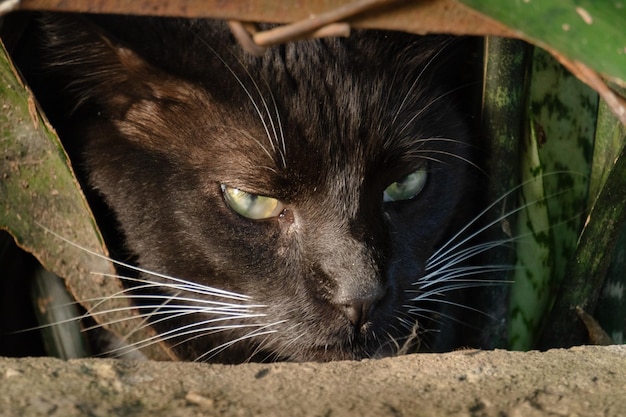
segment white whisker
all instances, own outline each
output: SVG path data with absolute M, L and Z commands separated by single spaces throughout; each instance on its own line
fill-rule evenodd
M 235 131 L 253 142 L 258 145 L 269 158 L 270 160 L 274 160 L 274 155 L 257 139 L 248 132 L 242 129 L 233 126 L 227 125 L 211 125 L 204 127 L 207 129 L 211 127 L 216 128 L 231 129 Z M 263 168 L 265 168 L 275 173 L 277 172 L 275 168 L 267 166 Z
M 261 101 L 262 106 L 269 119 L 269 126 L 265 119 L 264 114 L 260 107 L 257 103 L 252 94 L 243 81 L 221 55 L 202 38 L 198 36 L 198 38 L 223 64 L 243 90 L 250 101 L 258 117 L 262 124 L 267 137 L 274 152 L 278 152 L 282 160 L 283 166 L 286 165 L 283 151 L 275 145 L 274 140 L 279 143 L 278 135 L 276 126 L 270 112 L 269 107 L 258 84 L 245 65 L 235 54 L 230 53 L 244 71 L 253 85 Z
M 430 67 L 442 53 L 451 42 L 447 42 L 435 53 L 423 67 L 409 88 L 403 99 L 397 109 L 391 123 L 392 126 L 395 126 L 397 120 L 400 114 L 404 108 L 409 98 L 413 96 L 413 92 L 422 78 L 426 72 Z
M 212 323 L 214 323 L 236 319 L 232 317 L 226 318 L 204 320 L 196 322 L 173 329 L 125 346 L 125 348 L 142 349 L 153 344 L 166 341 L 191 334 L 197 334 L 201 332 L 208 335 L 229 330 L 251 327 L 257 327 L 260 325 L 252 324 L 242 324 L 224 325 L 198 329 L 197 327 Z M 113 351 L 105 352 L 105 354 L 115 353 Z
M 454 153 L 440 150 L 430 149 L 417 149 L 413 151 L 405 153 L 407 156 L 418 155 L 425 159 L 433 160 L 437 162 L 442 163 L 442 161 L 438 160 L 433 157 L 427 158 L 424 157 L 423 154 L 438 154 L 452 157 L 462 161 L 475 168 L 480 171 L 484 172 L 480 167 L 470 160 Z
M 264 330 L 276 325 L 281 324 L 285 322 L 285 320 L 280 321 L 268 324 L 262 325 L 257 329 L 245 335 L 229 341 L 211 349 L 208 351 L 197 357 L 194 361 L 200 361 L 205 359 L 209 359 L 225 350 L 234 344 L 241 341 L 260 336 L 274 333 L 278 330 Z
M 220 297 L 243 301 L 250 300 L 249 296 L 215 288 L 206 286 L 192 282 L 147 270 L 143 268 L 137 267 L 127 263 L 116 260 L 83 247 L 57 234 L 39 223 L 35 223 L 49 233 L 63 241 L 91 255 L 108 261 L 125 268 L 153 276 L 204 290 L 208 294 L 218 297 Z
M 214 289 L 193 283 L 194 282 L 180 280 L 180 282 L 184 282 L 184 284 L 175 284 L 156 282 L 144 279 L 124 276 L 113 274 L 96 274 L 101 276 L 115 278 L 125 281 L 145 284 L 125 289 L 111 296 L 111 297 L 115 297 L 120 294 L 135 292 L 139 290 L 152 288 L 167 289 L 192 293 L 207 296 L 211 296 L 220 298 L 224 298 L 221 293 L 215 294 Z M 190 301 L 192 300 L 196 302 L 216 305 L 241 307 L 242 306 L 248 306 L 253 307 L 252 305 L 246 305 L 234 304 L 221 301 L 217 301 L 202 299 L 195 299 L 186 299 Z M 254 305 L 255 307 L 265 307 L 261 305 Z M 242 301 L 247 301 L 249 299 L 239 300 Z M 228 297 L 227 299 L 232 299 L 232 297 Z M 102 300 L 106 300 L 105 296 Z
M 483 253 L 487 252 L 499 247 L 503 247 L 522 239 L 526 236 L 526 235 L 513 238 L 498 240 L 464 248 L 446 258 L 441 258 L 433 263 L 427 262 L 425 270 L 430 272 L 425 276 L 431 276 L 431 274 L 436 274 L 441 270 L 445 270 L 450 268 Z M 438 269 L 433 270 L 436 266 Z
M 472 226 L 489 213 L 491 209 L 511 195 L 533 180 L 529 180 L 515 187 L 497 199 L 460 229 L 456 234 L 434 252 L 429 258 L 427 264 L 427 269 L 435 267 L 447 256 L 472 239 L 509 217 L 535 204 L 568 192 L 567 190 L 555 193 L 544 198 L 536 200 L 515 208 L 493 220 L 476 231 L 463 238 L 462 235 Z M 556 175 L 563 172 L 555 172 L 547 175 Z M 456 244 L 454 242 L 461 238 Z

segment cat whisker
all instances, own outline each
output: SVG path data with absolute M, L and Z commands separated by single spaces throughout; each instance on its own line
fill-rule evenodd
M 195 335 L 181 342 L 177 343 L 177 345 L 201 336 L 237 329 L 262 326 L 255 324 L 239 324 L 223 325 L 208 327 L 200 327 L 210 324 L 235 319 L 233 318 L 227 318 L 223 319 L 212 319 L 199 321 L 170 330 L 142 340 L 137 342 L 125 345 L 124 349 L 134 349 L 141 350 L 151 345 L 189 335 Z M 117 353 L 113 350 L 104 352 L 102 354 L 109 355 Z
M 419 109 L 419 110 L 412 115 L 402 128 L 398 131 L 398 135 L 402 135 L 406 129 L 414 125 L 416 119 L 417 119 L 421 116 L 439 101 L 445 98 L 450 95 L 455 93 L 474 84 L 475 83 L 468 83 L 451 89 L 444 93 L 440 94 L 436 97 L 432 99 L 426 104 Z
M 432 149 L 419 149 L 407 154 L 408 155 L 415 154 L 413 155 L 432 154 L 438 154 L 452 157 L 462 161 L 484 173 L 484 171 L 476 164 L 467 158 L 461 156 L 454 153 L 440 150 Z M 432 157 L 428 159 L 441 163 L 443 162 Z
M 467 325 L 467 323 L 460 319 L 452 315 L 445 314 L 438 310 L 432 309 L 428 309 L 421 307 L 414 307 L 408 310 L 411 314 L 424 314 L 424 317 L 433 318 L 433 316 L 438 316 L 455 322 L 463 325 Z M 493 316 L 479 309 L 471 307 L 461 303 L 459 303 L 441 298 L 428 298 L 420 300 L 423 302 L 430 302 L 438 304 L 436 305 L 444 304 L 470 311 L 483 315 L 491 319 L 495 319 Z
M 79 245 L 61 236 L 44 226 L 38 223 L 35 223 L 40 227 L 57 238 L 72 246 L 73 246 L 95 257 L 106 260 L 116 265 L 138 272 L 143 273 L 173 282 L 189 286 L 189 288 L 194 288 L 206 291 L 204 294 L 213 296 L 242 301 L 246 301 L 250 299 L 250 297 L 245 295 L 212 287 L 205 286 L 194 282 L 162 274 L 119 261 L 93 251 Z M 129 280 L 132 278 L 125 278 Z M 98 273 L 96 273 L 102 275 L 104 274 Z
M 87 313 L 72 319 L 39 327 L 53 326 L 90 317 L 96 318 L 114 313 L 135 312 L 127 317 L 112 320 L 85 328 L 84 332 L 131 320 L 144 319 L 141 323 L 123 337 L 124 344 L 101 354 L 108 355 L 116 355 L 143 348 L 160 342 L 191 335 L 195 335 L 187 340 L 214 333 L 244 328 L 256 328 L 248 337 L 261 335 L 260 330 L 279 323 L 265 324 L 241 324 L 241 320 L 264 317 L 267 315 L 257 310 L 267 306 L 258 304 L 238 304 L 250 301 L 250 297 L 240 294 L 203 285 L 151 271 L 109 258 L 74 243 L 39 224 L 43 229 L 65 242 L 89 254 L 109 261 L 119 266 L 161 279 L 163 282 L 114 274 L 96 273 L 98 275 L 138 284 L 109 296 L 92 298 L 81 302 L 96 302 Z M 139 330 L 164 322 L 185 316 L 198 314 L 209 315 L 209 319 L 199 321 L 132 343 L 126 341 Z M 103 303 L 115 301 L 116 299 L 135 300 L 163 300 L 164 304 L 152 304 L 104 309 L 100 309 Z M 178 292 L 166 295 L 154 294 L 150 295 L 136 294 L 138 290 L 148 290 L 152 288 Z M 197 297 L 183 296 L 184 293 L 201 295 L 205 297 L 213 297 L 213 300 Z M 152 311 L 138 315 L 136 312 L 147 309 Z M 234 319 L 237 324 L 223 324 Z M 276 331 L 272 330 L 263 332 L 268 334 Z M 237 341 L 233 340 L 228 346 Z
M 127 289 L 115 295 L 101 298 L 100 302 L 90 309 L 87 314 L 92 317 L 109 314 L 118 311 L 137 310 L 138 308 L 130 307 L 102 310 L 95 310 L 104 302 L 119 299 L 126 299 L 134 301 L 143 300 L 163 300 L 163 303 L 155 305 L 140 304 L 140 309 L 149 309 L 150 313 L 138 315 L 145 319 L 144 323 L 125 336 L 127 338 L 137 331 L 163 321 L 170 320 L 195 313 L 210 314 L 214 316 L 219 316 L 223 319 L 238 318 L 263 317 L 264 313 L 252 313 L 254 309 L 266 307 L 261 305 L 243 305 L 223 302 L 194 297 L 180 296 L 184 292 L 190 292 L 205 295 L 205 291 L 198 291 L 195 285 L 189 290 L 189 285 L 171 284 L 161 284 L 142 279 L 129 278 L 130 281 L 145 283 L 142 285 Z M 148 288 L 169 289 L 178 290 L 176 294 L 165 295 L 155 294 L 146 295 L 133 293 L 139 290 Z M 153 320 L 148 324 L 147 319 L 166 315 L 158 320 Z M 106 325 L 121 322 L 123 319 L 103 324 Z M 117 278 L 128 278 L 112 275 Z M 171 304 L 174 302 L 183 304 Z
M 200 312 L 216 314 L 228 314 L 232 315 L 243 314 L 251 310 L 266 307 L 265 305 L 251 304 L 236 304 L 199 298 L 184 297 L 180 296 L 180 292 L 185 291 L 203 295 L 215 295 L 211 292 L 206 292 L 202 286 L 185 284 L 185 285 L 154 282 L 142 279 L 126 277 L 112 274 L 101 274 L 99 275 L 135 282 L 143 283 L 143 285 L 133 287 L 105 297 L 100 297 L 81 300 L 81 303 L 92 302 L 97 302 L 83 315 L 73 320 L 79 320 L 89 316 L 95 317 L 112 313 L 137 310 L 134 306 L 103 310 L 97 310 L 103 303 L 112 301 L 118 299 L 135 300 L 144 299 L 162 299 L 168 301 L 174 301 L 194 303 L 197 306 L 183 305 L 179 306 L 182 308 L 194 308 Z M 171 289 L 179 291 L 178 295 L 160 295 L 156 294 L 152 295 L 132 294 L 134 292 L 151 288 L 164 289 Z M 119 322 L 124 320 L 118 320 L 113 322 L 103 323 L 106 325 Z M 63 324 L 59 322 L 51 324 Z M 142 308 L 148 307 L 143 304 Z M 67 305 L 60 305 L 59 308 Z
M 442 45 L 429 59 L 428 61 L 423 67 L 407 91 L 403 99 L 397 109 L 391 123 L 392 126 L 395 126 L 398 119 L 407 102 L 414 94 L 414 90 L 418 85 L 429 68 L 436 62 L 438 57 L 446 50 L 448 46 L 452 44 L 451 39 Z
M 282 160 L 282 164 L 283 168 L 286 168 L 286 144 L 285 140 L 284 131 L 281 119 L 280 114 L 276 100 L 271 88 L 264 78 L 264 81 L 271 98 L 276 119 L 278 126 L 278 133 L 280 133 L 280 147 L 279 145 L 280 154 Z M 278 145 L 279 140 L 278 136 L 275 131 L 276 140 Z M 270 120 L 272 119 L 270 115 Z M 268 112 L 269 115 L 269 109 Z
M 238 342 L 265 335 L 268 335 L 276 332 L 278 330 L 265 330 L 271 327 L 285 322 L 284 320 L 264 325 L 254 325 L 257 326 L 262 326 L 245 335 L 229 341 L 224 343 L 209 350 L 196 358 L 194 361 L 210 360 L 214 356 L 222 352 L 231 346 Z M 207 333 L 199 336 L 211 334 L 212 333 Z
M 412 283 L 413 286 L 417 286 L 421 289 L 430 287 L 435 285 L 446 284 L 450 282 L 459 282 L 459 279 L 474 276 L 483 276 L 485 275 L 513 271 L 520 268 L 516 266 L 500 265 L 485 265 L 487 266 L 461 267 L 452 269 L 435 274 L 434 273 L 430 280 L 419 278 L 418 281 Z M 472 280 L 478 283 L 484 283 L 484 286 L 511 284 L 513 281 L 500 279 L 490 280 L 482 278 Z
M 216 315 L 221 315 L 227 318 L 258 317 L 263 317 L 267 314 L 259 313 L 255 313 L 244 311 L 237 311 L 209 309 L 201 307 L 196 307 L 183 304 L 175 304 L 164 307 L 163 304 L 158 304 L 154 305 L 143 305 L 139 308 L 144 309 L 157 309 L 161 308 L 161 310 L 139 315 L 136 317 L 150 317 L 162 315 L 168 315 L 167 319 L 178 317 L 175 313 L 183 313 L 179 315 L 186 315 L 198 313 Z M 123 307 L 103 310 L 89 313 L 77 318 L 96 317 L 113 313 L 132 311 L 136 311 L 138 307 L 133 306 L 129 307 Z M 131 320 L 134 318 L 129 316 L 128 318 L 113 320 L 91 327 L 93 328 L 100 327 Z M 92 328 L 88 328 L 84 330 L 89 330 Z M 157 321 L 152 322 L 152 324 L 156 323 Z
M 441 323 L 445 321 L 453 322 L 462 326 L 470 326 L 469 323 L 454 315 L 443 313 L 439 307 L 432 308 L 432 309 L 420 307 L 420 308 L 415 307 L 409 311 L 409 313 L 424 319 L 424 322 Z M 485 316 L 490 319 L 494 319 L 493 317 L 486 313 L 477 309 L 458 303 L 454 303 L 447 300 L 443 300 L 442 303 L 448 305 L 469 310 Z M 430 329 L 422 328 L 422 333 L 435 332 L 439 333 L 442 329 L 438 328 Z M 424 300 L 428 302 L 438 303 L 440 300 Z
M 460 247 L 489 229 L 493 226 L 502 222 L 517 213 L 533 205 L 538 204 L 550 198 L 553 198 L 568 192 L 568 190 L 564 190 L 545 197 L 541 199 L 534 200 L 509 211 L 501 215 L 467 236 L 463 238 L 463 234 L 469 230 L 476 223 L 485 216 L 497 205 L 526 185 L 535 179 L 531 179 L 515 187 L 501 196 L 489 205 L 435 251 L 429 258 L 427 262 L 427 268 L 432 268 L 438 265 L 445 258 Z M 562 174 L 565 172 L 553 172 L 544 176 Z M 518 236 L 515 240 L 522 237 Z M 501 242 L 508 242 L 506 240 Z
M 257 83 L 246 67 L 237 56 L 231 53 L 233 57 L 244 71 L 253 85 L 261 101 L 262 106 L 269 119 L 269 126 L 259 105 L 243 81 L 221 55 L 202 38 L 198 36 L 199 40 L 218 58 L 240 86 L 243 90 L 253 106 L 262 124 L 273 151 L 278 153 L 281 158 L 283 166 L 286 166 L 285 157 L 284 153 L 280 146 L 276 146 L 274 141 L 279 145 L 279 140 L 276 126 L 270 112 L 269 107 Z M 283 149 L 284 147 L 284 136 L 283 138 Z M 282 125 L 280 129 L 282 135 Z
M 283 352 L 288 352 L 291 347 L 299 340 L 307 334 L 307 330 L 304 329 L 295 336 L 290 338 L 288 342 L 282 345 L 280 345 L 279 350 L 274 351 L 273 349 L 270 349 L 271 355 L 278 359 L 283 358 L 289 358 L 289 355 Z M 291 325 L 286 329 L 284 330 L 283 334 L 290 334 L 295 331 L 299 327 L 303 325 L 303 322 L 298 322 Z M 257 351 L 263 350 L 264 346 L 261 344 L 258 345 Z M 270 359 L 270 354 L 267 355 L 266 360 Z M 265 342 L 269 345 L 267 341 Z
M 432 295 L 445 296 L 446 293 L 463 289 L 491 286 L 495 286 L 503 284 L 504 282 L 500 280 L 491 280 L 487 281 L 481 280 L 467 280 L 456 279 L 447 281 L 445 286 L 424 290 L 423 288 L 417 289 L 406 290 L 406 294 L 415 293 L 420 294 L 410 300 L 413 301 L 422 301 L 429 298 Z
M 140 325 L 132 331 L 125 335 L 124 339 L 128 338 L 137 331 L 159 322 L 169 320 L 186 315 L 197 314 L 203 314 L 220 315 L 223 317 L 212 319 L 215 321 L 235 319 L 263 317 L 267 315 L 260 313 L 251 313 L 248 308 L 241 308 L 246 306 L 236 306 L 236 309 L 228 307 L 220 307 L 192 306 L 184 304 L 156 304 L 154 305 L 142 305 L 141 309 L 151 309 L 150 313 L 142 314 L 135 314 L 119 319 L 111 320 L 83 328 L 83 331 L 88 331 L 100 328 L 105 328 L 111 325 L 133 320 L 137 318 L 142 318 L 146 319 L 157 316 L 165 316 L 148 324 Z M 95 318 L 99 316 L 106 316 L 113 313 L 136 312 L 139 307 L 131 306 L 94 311 L 90 311 L 82 315 L 72 318 L 43 325 L 21 331 L 28 331 L 46 328 L 82 320 L 86 318 Z M 167 301 L 175 300 L 175 297 L 167 296 L 145 296 L 145 298 L 154 299 L 164 299 Z M 60 305 L 53 308 L 61 308 L 64 306 Z M 103 299 L 110 299 L 110 297 L 106 297 Z M 258 306 L 249 306 L 250 307 L 260 307 Z
M 102 274 L 98 273 L 97 275 L 119 279 L 128 282 L 140 283 L 143 284 L 127 288 L 109 297 L 115 297 L 122 294 L 137 292 L 139 290 L 156 288 L 159 289 L 166 289 L 219 298 L 224 298 L 221 293 L 215 293 L 211 287 L 207 287 L 190 282 L 172 284 L 152 281 L 144 279 L 130 277 L 114 274 Z M 233 306 L 235 307 L 248 306 L 252 307 L 253 305 L 245 304 L 237 304 L 221 301 L 210 300 L 199 298 L 190 298 L 185 300 L 199 303 L 226 306 Z M 256 307 L 265 307 L 261 305 L 254 305 Z M 106 300 L 107 296 L 102 299 Z M 246 300 L 237 300 L 240 301 L 248 301 Z M 185 299 L 179 297 L 180 300 Z M 232 299 L 230 297 L 226 299 Z M 136 298 L 137 296 L 132 296 Z
M 442 259 L 432 264 L 427 262 L 425 269 L 426 275 L 420 278 L 420 280 L 425 280 L 442 272 L 444 272 L 452 268 L 452 267 L 479 255 L 499 247 L 504 247 L 511 243 L 515 242 L 522 237 L 516 238 L 498 240 L 465 248 L 447 259 Z
M 269 158 L 270 160 L 274 160 L 274 156 L 261 142 L 248 132 L 242 129 L 233 126 L 225 125 L 211 125 L 204 127 L 207 129 L 212 128 L 216 128 L 231 129 L 245 137 L 253 142 L 258 145 Z M 277 170 L 275 168 L 268 166 L 261 166 L 258 168 L 263 168 L 268 170 L 274 173 L 277 173 Z
M 131 331 L 124 335 L 122 339 L 125 343 L 135 333 L 156 324 L 186 316 L 198 314 L 207 314 L 204 312 L 200 311 L 180 309 L 180 310 L 169 311 L 161 313 L 151 313 L 141 316 L 140 317 L 145 319 L 143 323 L 137 326 Z M 263 315 L 247 314 L 249 315 L 243 315 L 224 317 L 220 317 L 193 323 L 193 326 L 210 323 L 212 324 L 226 322 L 233 320 L 238 320 L 250 318 L 262 317 Z M 215 328 L 225 329 L 238 328 L 233 325 L 226 326 L 216 326 Z M 105 325 L 98 325 L 84 330 L 92 330 L 103 326 Z M 106 325 L 124 321 L 124 318 L 110 323 L 106 323 Z M 166 315 L 156 320 L 149 320 L 152 318 L 161 315 Z M 168 332 L 153 336 L 157 338 L 160 337 L 170 332 Z M 132 344 L 127 344 L 126 346 L 134 346 L 138 343 L 143 343 L 143 341 Z M 147 346 L 142 344 L 136 348 L 141 349 Z M 159 340 L 167 340 L 170 338 L 167 337 Z
M 386 337 L 379 342 L 379 347 L 372 356 L 373 358 L 388 356 L 389 352 L 394 356 L 402 355 L 417 351 L 422 341 L 420 336 L 424 331 L 421 327 L 419 321 L 413 318 L 407 319 L 400 317 L 396 317 L 401 324 L 402 327 L 408 331 L 402 332 L 403 336 L 394 336 L 388 331 L 384 331 Z M 399 333 L 399 329 L 392 325 L 390 326 Z M 408 315 L 406 312 L 404 315 Z

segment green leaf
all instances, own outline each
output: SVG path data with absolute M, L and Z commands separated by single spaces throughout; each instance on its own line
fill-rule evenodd
M 575 254 L 566 271 L 566 276 L 552 311 L 543 330 L 540 347 L 547 348 L 578 345 L 584 343 L 586 333 L 575 310 L 579 307 L 586 311 L 593 311 L 597 301 L 610 263 L 612 250 L 618 237 L 626 222 L 626 200 L 623 193 L 626 188 L 626 160 L 625 147 L 619 155 L 587 219 L 585 227 L 580 237 Z
M 610 77 L 626 81 L 626 8 L 626 4 L 622 1 L 594 0 L 517 0 L 513 1 L 491 0 L 460 0 L 460 2 L 497 20 L 518 31 L 522 37 L 540 46 L 555 50 L 573 60 L 577 60 Z
M 626 127 L 616 119 L 611 110 L 605 102 L 601 101 L 599 105 L 598 112 L 595 143 L 594 144 L 592 168 L 590 176 L 588 198 L 588 207 L 592 208 L 615 162 L 626 142 Z M 626 94 L 626 89 L 620 89 L 615 85 L 615 90 L 624 95 Z
M 553 303 L 567 266 L 575 250 L 585 212 L 592 150 L 594 140 L 598 95 L 566 70 L 547 53 L 536 47 L 533 58 L 530 92 L 529 125 L 529 137 L 521 154 L 523 188 L 521 205 L 526 207 L 519 215 L 517 233 L 523 237 L 518 244 L 518 265 L 511 303 L 512 320 L 511 329 L 511 348 L 521 350 L 527 350 L 533 348 L 546 313 Z
M 593 315 L 615 343 L 626 343 L 626 254 L 626 228 L 622 225 L 622 230 L 614 247 L 609 268 Z M 599 110 L 593 161 L 593 170 L 590 181 L 589 200 L 589 206 L 593 206 L 612 169 L 614 162 L 622 150 L 626 141 L 626 127 L 617 120 L 606 104 L 602 101 Z M 620 94 L 626 93 L 623 88 Z
M 626 343 L 626 228 L 622 228 L 622 230 L 613 251 L 609 268 L 593 314 L 601 326 L 616 344 L 622 344 Z
M 559 285 L 569 261 L 575 249 L 587 208 L 587 198 L 596 127 L 598 107 L 598 94 L 570 73 L 545 51 L 535 47 L 533 62 L 531 89 L 531 118 L 540 141 L 538 150 L 542 168 L 547 175 L 543 179 L 546 193 L 548 210 L 554 242 L 554 284 Z
M 531 58 L 532 46 L 517 40 L 489 37 L 485 41 L 484 86 L 482 117 L 482 133 L 485 141 L 484 148 L 488 153 L 486 170 L 489 174 L 489 181 L 487 185 L 487 203 L 497 202 L 489 220 L 498 222 L 484 237 L 485 241 L 510 242 L 513 238 L 516 220 L 514 213 L 517 205 L 516 190 L 519 185 L 518 158 L 520 143 L 524 134 L 525 106 L 527 98 L 527 68 Z M 489 316 L 499 318 L 496 323 L 490 322 L 481 327 L 479 342 L 480 346 L 504 348 L 508 346 L 507 332 L 509 327 L 507 313 L 510 285 L 500 285 L 487 288 L 480 301 L 482 310 Z M 515 253 L 509 245 L 504 245 L 498 249 L 490 251 L 483 264 L 490 265 L 515 265 Z M 503 273 L 496 277 L 489 277 L 503 282 L 510 282 L 512 278 L 510 273 Z
M 517 243 L 517 265 L 511 297 L 511 305 L 510 310 L 511 318 L 509 334 L 510 348 L 516 350 L 528 350 L 534 343 L 534 336 L 538 328 L 550 298 L 550 287 L 553 269 L 553 237 L 549 218 L 543 181 L 544 175 L 543 167 L 539 158 L 538 145 L 535 129 L 531 128 L 530 133 L 521 152 L 521 170 L 523 183 L 520 195 L 520 206 L 524 208 L 519 212 L 516 230 L 520 237 Z
M 3 46 L 0 42 L 0 147 L 2 154 L 0 165 L 0 227 L 8 231 L 20 247 L 34 255 L 46 269 L 64 278 L 69 291 L 88 310 L 97 306 L 99 310 L 130 307 L 126 300 L 117 299 L 99 304 L 101 298 L 119 293 L 123 289 L 118 279 L 110 278 L 115 271 L 112 264 L 104 258 L 106 250 L 90 210 L 70 167 L 68 159 L 55 133 L 46 121 L 39 115 L 35 101 L 31 94 L 19 80 Z M 128 320 L 128 312 L 115 311 L 94 318 L 118 334 L 128 334 L 141 325 L 140 319 Z M 153 334 L 143 331 L 134 332 L 132 340 L 146 339 Z M 154 346 L 148 353 L 149 357 L 164 358 L 164 353 Z

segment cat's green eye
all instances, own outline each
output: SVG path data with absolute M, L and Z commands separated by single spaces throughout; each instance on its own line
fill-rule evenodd
M 278 216 L 284 209 L 283 204 L 278 200 L 273 198 L 250 193 L 231 187 L 222 184 L 221 187 L 225 200 L 229 207 L 242 216 L 251 219 L 258 220 L 267 219 Z
M 383 197 L 383 201 L 386 202 L 398 201 L 411 199 L 421 192 L 425 185 L 427 177 L 427 171 L 420 169 L 393 183 L 384 190 Z

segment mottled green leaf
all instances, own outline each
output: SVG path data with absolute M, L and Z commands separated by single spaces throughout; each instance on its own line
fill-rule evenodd
M 569 265 L 553 309 L 543 330 L 540 347 L 545 348 L 576 345 L 584 343 L 586 339 L 586 332 L 576 312 L 578 307 L 585 311 L 593 311 L 597 301 L 610 263 L 612 250 L 626 221 L 626 200 L 623 195 L 626 188 L 626 156 L 623 148 L 604 184 L 587 219 L 572 261 Z
M 543 179 L 544 175 L 543 166 L 539 158 L 538 144 L 535 129 L 531 128 L 520 154 L 520 165 L 523 182 L 520 195 L 520 205 L 523 209 L 519 212 L 516 231 L 519 236 L 517 243 L 517 265 L 511 297 L 511 318 L 509 334 L 510 348 L 516 350 L 528 350 L 534 343 L 534 338 L 550 298 L 550 287 L 553 269 L 553 237 L 549 218 Z
M 530 89 L 529 124 L 529 137 L 521 156 L 523 187 L 521 205 L 527 207 L 520 214 L 517 231 L 522 237 L 518 246 L 518 266 L 512 298 L 511 348 L 525 350 L 533 348 L 545 315 L 554 300 L 567 266 L 575 250 L 586 208 L 588 181 L 594 137 L 598 98 L 597 94 L 568 72 L 545 51 L 536 47 L 533 59 Z
M 538 151 L 542 169 L 549 175 L 543 176 L 549 216 L 554 242 L 554 283 L 558 285 L 562 279 L 565 269 L 573 254 L 581 229 L 587 206 L 587 198 L 598 107 L 598 94 L 562 67 L 556 60 L 543 50 L 536 47 L 533 62 L 531 89 L 531 117 L 539 143 Z

